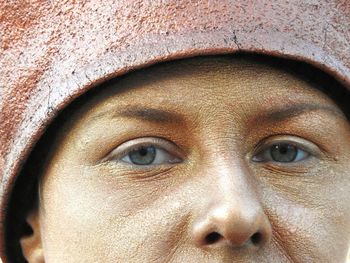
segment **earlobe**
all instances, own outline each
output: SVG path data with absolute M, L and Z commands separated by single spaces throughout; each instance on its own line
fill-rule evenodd
M 38 211 L 33 211 L 27 216 L 26 221 L 29 226 L 32 230 L 32 234 L 26 235 L 20 238 L 20 243 L 22 250 L 23 255 L 28 262 L 31 263 L 45 263 L 44 258 L 41 239 L 41 235 L 39 219 Z

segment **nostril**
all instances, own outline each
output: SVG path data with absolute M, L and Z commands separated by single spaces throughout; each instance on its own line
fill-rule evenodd
M 205 239 L 206 243 L 206 244 L 211 245 L 209 244 L 213 244 L 220 240 L 222 237 L 219 233 L 215 232 L 211 232 L 213 233 L 208 234 Z
M 259 245 L 261 243 L 262 237 L 261 233 L 258 232 L 254 234 L 251 236 L 251 242 L 255 245 Z

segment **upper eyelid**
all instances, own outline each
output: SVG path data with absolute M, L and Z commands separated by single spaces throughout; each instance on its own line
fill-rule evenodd
M 177 157 L 182 158 L 183 155 L 184 157 L 184 152 L 174 143 L 166 139 L 159 137 L 139 137 L 141 138 L 130 139 L 122 143 L 121 143 L 117 146 L 104 157 L 102 158 L 101 162 L 109 161 L 110 160 L 116 158 L 120 158 L 124 156 L 131 151 L 140 147 L 153 146 L 161 149 L 171 153 L 177 155 Z M 121 151 L 116 154 L 117 155 L 113 155 L 114 152 L 119 149 Z M 123 147 L 120 149 L 118 148 Z

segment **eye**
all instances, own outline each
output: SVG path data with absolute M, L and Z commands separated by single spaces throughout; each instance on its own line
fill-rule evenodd
M 138 165 L 150 165 L 171 163 L 175 163 L 180 162 L 180 159 L 172 155 L 168 152 L 166 150 L 150 145 L 152 146 L 142 146 L 133 150 L 132 150 L 125 155 L 121 160 L 127 163 Z
M 146 137 L 144 138 L 139 138 L 128 141 L 122 144 L 117 147 L 104 158 L 105 160 L 109 161 L 126 163 L 128 164 L 141 166 L 171 164 L 178 163 L 182 161 L 181 157 L 183 154 L 177 146 L 173 143 L 167 140 L 161 138 L 151 137 Z
M 146 146 L 148 147 L 141 147 L 138 149 L 133 150 L 129 152 L 126 156 L 121 159 L 126 162 L 135 164 L 140 165 L 148 165 L 153 163 L 156 158 L 157 153 L 157 149 L 155 147 L 151 146 Z M 158 156 L 159 154 L 159 149 L 158 151 Z
M 267 147 L 268 148 L 263 148 L 263 150 L 253 157 L 253 161 L 260 162 L 270 162 L 285 163 L 289 163 L 301 161 L 309 157 L 310 153 L 305 150 L 302 149 L 296 145 L 292 143 L 286 142 L 277 142 L 279 143 L 274 143 Z

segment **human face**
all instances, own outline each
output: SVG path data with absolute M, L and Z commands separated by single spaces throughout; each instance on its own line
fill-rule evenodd
M 37 211 L 44 262 L 293 262 L 345 262 L 350 236 L 350 125 L 336 104 L 310 84 L 289 73 L 252 60 L 232 57 L 211 57 L 168 63 L 127 75 L 82 107 L 62 129 L 52 156 L 48 162 L 40 185 L 40 206 Z

